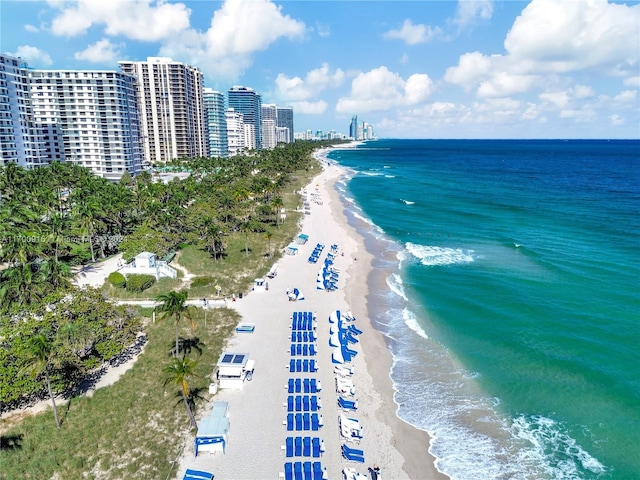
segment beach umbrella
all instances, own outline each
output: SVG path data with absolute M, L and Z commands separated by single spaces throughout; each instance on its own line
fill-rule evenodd
M 333 363 L 342 364 L 344 363 L 344 359 L 340 348 L 334 348 L 333 352 L 332 353 L 332 361 Z

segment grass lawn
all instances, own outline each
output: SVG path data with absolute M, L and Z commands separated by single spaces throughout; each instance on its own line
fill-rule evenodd
M 189 420 L 177 388 L 169 383 L 165 389 L 162 369 L 170 359 L 169 352 L 174 343 L 175 325 L 169 320 L 147 326 L 149 340 L 144 352 L 132 368 L 111 387 L 97 390 L 91 398 L 83 397 L 74 398 L 67 404 L 59 408 L 62 425 L 60 429 L 55 428 L 52 409 L 41 415 L 26 418 L 15 428 L 3 435 L 3 445 L 9 438 L 13 440 L 14 448 L 0 449 L 0 479 L 78 479 L 82 478 L 103 479 L 165 479 L 170 472 L 173 460 L 179 455 L 185 431 L 189 429 Z M 205 330 L 203 309 L 196 309 L 197 328 L 195 334 L 190 331 L 189 322 L 184 322 L 180 335 L 185 338 L 198 336 L 202 350 L 200 357 L 194 349 L 190 356 L 199 360 L 197 369 L 200 377 L 191 380 L 190 388 L 201 391 L 202 398 L 209 398 L 208 387 L 213 370 L 225 343 L 239 320 L 237 312 L 226 309 L 214 309 L 207 312 L 207 326 Z

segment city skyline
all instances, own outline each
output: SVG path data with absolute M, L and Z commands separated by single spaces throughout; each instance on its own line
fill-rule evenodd
M 359 115 L 375 127 L 377 137 L 420 138 L 640 138 L 638 31 L 640 27 L 640 5 L 636 2 L 608 2 L 604 0 L 463 1 L 437 2 L 418 1 L 396 2 L 361 1 L 332 2 L 329 9 L 324 2 L 273 2 L 265 0 L 229 0 L 225 2 L 163 1 L 108 1 L 16 2 L 2 1 L 2 51 L 22 58 L 37 69 L 116 69 L 119 61 L 139 61 L 151 56 L 168 56 L 203 70 L 205 86 L 225 93 L 232 85 L 245 85 L 262 94 L 262 102 L 294 107 L 296 129 L 347 132 L 352 115 Z

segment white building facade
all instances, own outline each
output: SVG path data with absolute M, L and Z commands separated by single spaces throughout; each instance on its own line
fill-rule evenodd
M 30 90 L 30 80 L 28 74 L 27 65 L 22 59 L 6 55 L 0 55 L 0 166 L 10 163 L 15 163 L 25 168 L 31 168 L 48 164 L 43 133 L 35 122 Z
M 195 158 L 207 155 L 205 136 L 205 119 L 203 97 L 203 73 L 196 67 L 175 61 L 166 57 L 148 57 L 146 61 L 119 61 L 122 72 L 134 75 L 137 79 L 137 88 L 143 137 L 145 161 L 151 163 L 166 162 L 178 158 Z
M 143 160 L 136 93 L 134 77 L 115 71 L 41 70 L 29 70 L 30 90 L 34 120 L 42 132 L 49 161 L 55 160 L 72 162 L 92 170 L 96 175 L 116 181 L 127 171 L 134 175 L 141 170 Z

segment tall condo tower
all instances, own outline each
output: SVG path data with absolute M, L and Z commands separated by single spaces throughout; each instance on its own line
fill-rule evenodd
M 176 158 L 205 156 L 207 152 L 205 138 L 205 120 L 203 98 L 203 73 L 196 67 L 175 61 L 166 57 L 148 57 L 146 61 L 119 61 L 122 72 L 136 76 L 144 145 L 145 160 L 152 163 L 169 161 Z
M 253 148 L 258 149 L 262 149 L 262 122 L 261 96 L 252 89 L 247 87 L 239 86 L 233 86 L 228 92 L 228 107 L 233 108 L 236 113 L 242 113 L 246 131 L 254 130 L 252 135 L 255 139 L 255 145 L 244 145 L 251 150 Z M 246 128 L 248 126 L 253 128 Z
M 119 179 L 125 171 L 135 174 L 141 170 L 143 161 L 136 91 L 136 78 L 130 75 L 112 70 L 35 70 L 29 70 L 33 116 L 43 133 L 49 159 L 72 162 L 91 169 L 96 175 L 115 181 Z
M 277 106 L 274 104 L 263 104 L 261 108 L 262 110 L 262 145 L 264 149 L 272 149 L 276 147 L 277 141 L 276 131 L 277 123 Z
M 0 166 L 10 163 L 16 163 L 22 167 L 29 168 L 46 164 L 47 158 L 43 132 L 38 127 L 34 120 L 30 89 L 30 80 L 28 76 L 27 64 L 19 58 L 0 54 Z
M 286 134 L 287 140 L 282 140 L 278 139 L 278 141 L 282 141 L 286 143 L 294 143 L 294 132 L 293 111 L 293 107 L 283 107 L 277 106 L 277 126 L 280 130 L 286 128 L 289 131 Z M 279 131 L 283 132 L 284 137 L 284 130 Z
M 227 133 L 227 124 L 225 114 L 224 94 L 209 88 L 204 88 L 203 93 L 203 97 L 205 116 L 205 126 L 206 138 L 207 156 L 212 157 L 221 157 L 225 158 L 229 156 L 228 140 Z
M 357 140 L 359 139 L 358 134 L 358 118 L 355 114 L 352 118 L 349 129 L 349 135 L 352 139 Z

